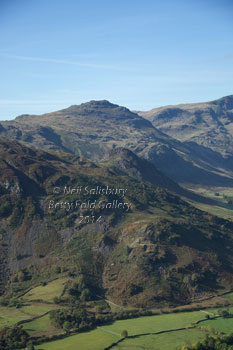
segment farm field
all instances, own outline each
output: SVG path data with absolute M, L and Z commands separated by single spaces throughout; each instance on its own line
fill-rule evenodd
M 233 331 L 233 317 L 231 317 L 221 318 L 223 317 L 212 320 L 208 320 L 204 321 L 201 325 L 204 326 L 209 326 L 213 328 L 217 331 L 225 333 L 232 333 Z M 218 312 L 216 309 L 215 310 L 211 310 L 209 311 L 214 313 L 212 314 L 217 314 Z M 228 308 L 231 314 L 233 313 L 233 308 Z
M 52 334 L 59 334 L 64 332 L 60 329 L 55 328 L 51 323 L 50 320 L 48 313 L 47 315 L 27 323 L 23 324 L 23 328 L 32 336 L 48 336 Z
M 37 299 L 43 300 L 49 302 L 53 302 L 53 298 L 57 296 L 58 298 L 62 292 L 64 288 L 64 284 L 67 282 L 68 278 L 61 278 L 53 281 L 44 286 L 39 286 L 34 288 L 28 292 L 24 295 L 23 299 L 30 300 L 39 300 Z
M 5 327 L 7 326 L 11 326 L 18 322 L 22 320 L 28 319 L 32 317 L 28 314 L 24 313 L 22 309 L 17 309 L 13 307 L 14 308 L 5 307 L 1 306 L 0 309 L 0 330 Z
M 160 315 L 144 317 L 136 318 L 128 320 L 115 321 L 112 325 L 102 327 L 107 330 L 112 331 L 119 333 L 125 329 L 128 331 L 128 335 L 133 335 L 143 333 L 147 333 L 158 332 L 166 330 L 179 328 L 187 326 L 196 321 L 205 318 L 205 316 L 202 312 L 198 311 L 194 311 L 192 312 L 188 312 L 176 313 Z
M 210 320 L 205 320 L 207 312 L 217 315 L 219 310 L 212 306 L 204 311 L 193 311 L 147 316 L 131 319 L 115 321 L 111 324 L 86 332 L 70 336 L 66 338 L 50 342 L 44 343 L 35 347 L 38 350 L 77 350 L 77 348 L 88 350 L 101 350 L 120 339 L 123 330 L 127 330 L 129 337 L 114 347 L 113 349 L 130 350 L 136 348 L 150 350 L 159 349 L 174 350 L 179 346 L 195 343 L 202 338 L 209 330 L 199 328 L 199 326 L 209 326 L 219 331 L 230 333 L 233 325 L 233 318 Z M 35 287 L 22 297 L 23 306 L 19 308 L 0 307 L 0 329 L 6 326 L 11 326 L 19 321 L 29 319 L 36 316 L 42 315 L 47 312 L 54 309 L 61 308 L 61 305 L 54 304 L 53 300 L 55 296 L 60 296 L 68 278 L 61 278 L 61 279 L 50 282 L 44 286 Z M 47 336 L 64 333 L 63 329 L 55 328 L 51 323 L 49 314 L 35 320 L 23 324 L 23 328 L 33 337 Z M 204 320 L 196 328 L 169 332 L 162 334 L 149 334 L 153 333 L 190 326 L 198 320 Z M 223 297 L 232 302 L 232 293 Z M 233 308 L 228 309 L 233 313 Z
M 63 286 L 67 279 L 59 279 L 61 280 L 56 280 L 49 283 L 45 286 L 36 287 L 29 291 L 22 299 L 23 305 L 18 308 L 14 307 L 10 307 L 0 306 L 0 330 L 6 327 L 12 326 L 20 321 L 27 320 L 37 316 L 43 315 L 45 313 L 58 308 L 61 308 L 61 306 L 51 303 L 54 297 L 60 295 L 64 287 Z M 55 328 L 51 326 L 49 319 L 49 314 L 43 317 L 28 323 L 23 324 L 23 327 L 32 335 L 47 335 L 52 333 L 59 333 Z M 41 299 L 45 301 L 39 302 L 33 301 L 33 299 Z
M 31 303 L 27 303 L 20 308 L 23 312 L 33 316 L 38 316 L 43 314 L 51 310 L 58 309 L 56 308 L 61 308 L 61 306 L 53 304 L 48 304 L 41 302 L 29 302 Z
M 233 318 L 217 318 L 219 319 L 212 320 L 208 320 L 202 323 L 202 326 L 209 326 L 213 328 L 217 331 L 227 333 L 232 333 L 233 331 Z
M 188 329 L 188 330 L 169 333 L 164 334 L 154 335 L 143 336 L 138 338 L 132 339 L 127 339 L 123 342 L 113 348 L 113 350 L 133 350 L 137 349 L 156 350 L 164 349 L 169 350 L 175 350 L 179 346 L 188 345 L 196 342 L 204 336 L 205 332 L 198 329 Z
M 48 343 L 44 343 L 35 347 L 38 350 L 75 350 L 79 349 L 88 350 L 102 350 L 113 342 L 119 339 L 116 335 L 106 332 L 105 332 L 100 329 L 95 330 L 71 336 L 67 338 Z
M 80 347 L 81 349 L 90 350 L 103 350 L 103 348 L 120 339 L 120 335 L 123 330 L 127 330 L 129 336 L 140 334 L 156 332 L 184 327 L 189 325 L 193 322 L 205 318 L 205 315 L 199 311 L 192 312 L 185 312 L 173 314 L 158 315 L 118 321 L 116 321 L 110 325 L 101 327 L 95 330 L 80 334 L 75 335 L 64 339 L 42 344 L 37 346 L 36 349 L 41 350 L 54 349 L 75 350 Z M 166 344 L 166 349 L 173 350 L 179 345 L 185 344 L 185 340 L 192 343 L 203 337 L 205 332 L 197 328 L 195 329 L 189 329 L 181 331 L 157 335 L 146 335 L 132 339 L 127 339 L 113 349 L 135 349 L 136 346 L 147 349 L 158 349 Z

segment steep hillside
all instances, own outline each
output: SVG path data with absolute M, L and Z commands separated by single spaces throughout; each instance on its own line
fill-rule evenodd
M 63 110 L 38 116 L 34 115 L 23 115 L 18 117 L 13 121 L 1 122 L 0 137 L 16 140 L 28 145 L 32 145 L 38 148 L 59 150 L 83 156 L 93 161 L 98 161 L 104 158 L 112 148 L 117 147 L 127 148 L 150 161 L 158 168 L 174 180 L 183 183 L 192 183 L 219 186 L 233 186 L 233 168 L 231 159 L 225 159 L 221 154 L 206 147 L 193 144 L 183 143 L 164 134 L 153 126 L 149 121 L 123 107 L 116 105 L 104 100 L 105 101 L 93 101 L 79 105 L 75 105 Z
M 219 204 L 209 198 L 203 197 L 185 189 L 169 178 L 163 173 L 156 168 L 152 163 L 145 159 L 138 156 L 130 150 L 125 148 L 119 147 L 120 148 L 115 148 L 108 153 L 107 159 L 97 163 L 101 166 L 108 167 L 116 173 L 116 174 L 129 176 L 143 182 L 148 182 L 157 186 L 167 189 L 172 192 L 179 195 L 197 202 L 202 203 L 207 203 L 211 205 Z
M 232 258 L 233 240 L 233 224 L 196 209 L 165 189 L 146 182 L 139 181 L 125 173 L 120 174 L 118 168 L 98 165 L 79 157 L 64 153 L 50 153 L 29 148 L 16 142 L 4 140 L 0 142 L 0 181 L 1 199 L 0 210 L 1 250 L 3 262 L 1 273 L 1 284 L 2 292 L 20 293 L 27 288 L 41 281 L 45 282 L 59 276 L 62 270 L 62 277 L 71 276 L 80 280 L 80 275 L 85 276 L 85 284 L 92 295 L 102 295 L 118 303 L 137 306 L 174 305 L 188 302 L 201 293 L 205 295 L 233 287 L 233 262 Z M 132 170 L 135 166 L 135 161 L 131 153 L 127 164 Z M 121 151 L 117 155 L 119 163 L 125 162 L 125 154 L 120 161 Z M 162 174 L 158 173 L 162 182 Z
M 225 157 L 229 157 L 232 161 L 233 149 L 233 95 L 230 95 L 211 102 L 203 103 L 184 104 L 175 106 L 167 106 L 150 110 L 152 111 L 142 112 L 138 112 L 138 114 L 151 121 L 154 126 L 163 132 L 181 141 L 194 142 L 202 146 L 207 147 L 214 151 L 219 153 Z

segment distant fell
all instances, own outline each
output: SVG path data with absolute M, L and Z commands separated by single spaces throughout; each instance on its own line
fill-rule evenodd
M 175 106 L 167 106 L 159 108 L 156 108 L 146 112 L 138 112 L 138 114 L 151 121 L 154 126 L 161 131 L 181 141 L 189 142 L 193 142 L 219 153 L 225 158 L 232 157 L 233 153 L 233 94 L 210 102 L 202 103 L 183 104 Z
M 124 107 L 109 102 L 105 100 L 92 101 L 78 105 L 74 105 L 62 110 L 41 115 L 21 115 L 14 120 L 0 123 L 0 138 L 5 138 L 21 142 L 28 146 L 33 146 L 40 149 L 49 150 L 58 150 L 81 156 L 90 160 L 100 162 L 112 149 L 122 147 L 130 150 L 139 156 L 151 162 L 161 171 L 176 182 L 188 184 L 197 184 L 219 186 L 233 186 L 233 147 L 227 137 L 221 139 L 224 153 L 212 147 L 204 140 L 198 143 L 195 138 L 189 138 L 189 129 L 193 131 L 193 126 L 181 125 L 183 138 L 179 140 L 179 135 L 170 135 L 172 130 L 176 127 L 180 112 L 191 114 L 195 108 L 188 112 L 182 107 L 160 109 L 158 121 L 158 125 L 154 125 L 154 119 L 148 120 L 148 115 L 141 116 Z M 196 128 L 201 138 L 200 123 L 207 124 L 207 122 L 201 121 L 204 117 L 198 112 L 195 112 Z M 201 110 L 207 111 L 211 108 L 217 110 L 223 108 L 211 103 L 202 105 Z M 210 136 L 210 142 L 216 144 L 218 137 Z M 219 102 L 220 105 L 229 105 L 230 101 Z M 209 133 L 216 133 L 217 127 L 211 129 Z M 216 123 L 214 115 L 211 111 L 212 120 Z M 174 120 L 173 127 L 170 120 Z M 219 125 L 219 130 L 224 130 Z M 184 121 L 186 117 L 182 115 Z M 187 129 L 187 133 L 183 131 Z

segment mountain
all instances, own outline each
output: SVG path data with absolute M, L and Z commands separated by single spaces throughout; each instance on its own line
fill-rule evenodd
M 87 287 L 93 297 L 97 294 L 121 304 L 136 306 L 176 305 L 188 302 L 199 293 L 206 295 L 233 287 L 233 262 L 232 258 L 233 240 L 233 223 L 198 210 L 164 188 L 153 185 L 148 177 L 143 182 L 136 179 L 144 171 L 139 167 L 148 165 L 127 150 L 114 150 L 113 157 L 98 164 L 77 156 L 62 152 L 44 151 L 31 148 L 14 141 L 0 140 L 0 192 L 1 196 L 0 209 L 0 244 L 1 258 L 0 285 L 3 292 L 13 295 L 21 294 L 30 287 L 52 279 L 72 276 L 73 280 L 80 281 L 80 275 L 84 276 Z M 173 186 L 172 182 L 154 169 L 153 174 L 158 177 L 158 185 Z
M 168 106 L 157 108 L 144 112 L 138 112 L 138 114 L 151 121 L 154 126 L 161 131 L 181 141 L 190 142 L 194 142 L 221 154 L 223 157 L 232 159 L 233 151 L 233 95 L 227 96 L 214 101 L 203 103 L 183 104 L 175 106 Z
M 156 168 L 152 163 L 145 159 L 138 156 L 134 153 L 128 149 L 121 147 L 115 148 L 110 151 L 107 157 L 107 159 L 97 163 L 102 166 L 108 167 L 113 170 L 116 174 L 123 175 L 127 175 L 136 179 L 143 182 L 148 182 L 155 185 L 166 189 L 174 193 L 197 202 L 202 203 L 206 203 L 214 205 L 219 204 L 209 198 L 203 197 L 185 189 L 172 180 L 163 173 Z
M 93 161 L 99 161 L 105 158 L 111 149 L 121 147 L 129 149 L 138 155 L 148 160 L 169 177 L 180 183 L 189 183 L 218 186 L 233 186 L 233 166 L 232 158 L 227 158 L 218 152 L 213 150 L 208 147 L 199 145 L 193 142 L 182 142 L 171 137 L 154 127 L 150 121 L 127 109 L 104 100 L 102 101 L 92 101 L 64 109 L 56 112 L 39 115 L 22 115 L 11 121 L 0 122 L 0 137 L 22 142 L 26 145 L 44 149 L 58 150 L 82 156 Z
M 99 164 L 106 167 L 106 166 L 114 170 L 114 172 L 120 175 L 126 175 L 134 178 L 140 181 L 145 182 L 149 182 L 155 185 L 169 190 L 178 194 L 184 190 L 180 186 L 165 175 L 160 171 L 151 163 L 145 159 L 138 156 L 134 153 L 128 149 L 121 147 L 117 148 L 110 150 L 108 156 L 107 154 L 107 159 L 102 160 Z

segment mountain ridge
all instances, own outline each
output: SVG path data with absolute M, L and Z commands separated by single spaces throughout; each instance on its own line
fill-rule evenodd
M 143 112 L 138 112 L 138 114 L 151 121 L 154 126 L 165 133 L 181 141 L 185 142 L 192 141 L 202 146 L 208 147 L 212 150 L 217 152 L 226 158 L 232 157 L 233 151 L 233 94 L 216 100 L 204 103 L 199 103 L 185 104 L 155 108 L 149 111 Z
M 92 101 L 78 105 L 74 105 L 62 110 L 41 115 L 22 115 L 14 120 L 0 123 L 0 137 L 11 139 L 22 142 L 28 146 L 32 145 L 40 149 L 45 149 L 59 150 L 73 154 L 81 155 L 93 161 L 99 161 L 104 158 L 113 147 L 123 147 L 129 149 L 138 155 L 150 161 L 159 169 L 176 182 L 183 183 L 190 183 L 211 184 L 215 186 L 233 186 L 233 156 L 227 148 L 228 157 L 205 144 L 191 143 L 192 139 L 185 142 L 166 134 L 162 128 L 153 126 L 151 122 L 126 108 L 111 103 L 105 100 Z

